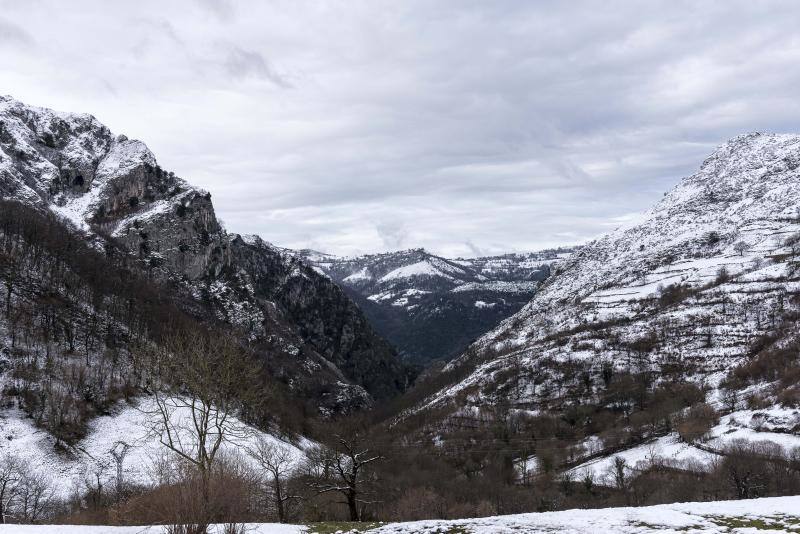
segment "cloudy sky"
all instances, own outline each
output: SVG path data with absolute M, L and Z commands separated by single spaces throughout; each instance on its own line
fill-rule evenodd
M 69 2 L 36 0 L 0 0 L 0 91 L 34 105 L 92 113 L 114 131 L 146 141 L 164 167 L 212 192 L 218 213 L 230 231 L 259 234 L 277 244 L 348 254 L 423 246 L 438 253 L 463 256 L 533 249 L 582 242 L 619 225 L 650 205 L 683 176 L 693 172 L 715 145 L 746 131 L 800 131 L 800 3 L 760 1 L 572 2 L 553 1 L 339 0 Z

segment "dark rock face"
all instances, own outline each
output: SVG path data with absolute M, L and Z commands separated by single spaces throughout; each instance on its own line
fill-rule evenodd
M 132 221 L 124 221 L 120 225 L 110 209 L 103 211 L 104 215 L 94 218 L 103 227 L 115 228 L 112 235 L 150 267 L 161 267 L 167 270 L 182 273 L 190 280 L 197 280 L 206 276 L 217 277 L 225 267 L 230 266 L 230 256 L 227 236 L 216 219 L 210 195 L 193 189 L 182 191 L 177 183 L 167 194 L 167 208 L 155 213 L 147 213 L 145 217 L 136 217 L 136 206 L 123 212 L 124 216 L 130 217 Z M 131 191 L 127 191 L 121 194 L 122 198 Z
M 58 214 L 96 246 L 112 243 L 125 249 L 143 271 L 161 280 L 172 282 L 186 297 L 184 305 L 235 326 L 260 351 L 269 369 L 280 377 L 291 390 L 315 400 L 324 414 L 369 406 L 372 397 L 385 398 L 402 392 L 412 378 L 407 368 L 399 363 L 392 348 L 375 334 L 361 312 L 331 280 L 259 240 L 246 240 L 226 232 L 216 218 L 210 195 L 159 167 L 152 153 L 142 142 L 114 135 L 92 116 L 63 113 L 27 106 L 8 97 L 0 97 L 0 196 Z
M 364 387 L 375 399 L 385 399 L 407 388 L 412 377 L 409 369 L 398 362 L 390 345 L 375 333 L 359 309 L 339 287 L 298 259 L 279 251 L 257 238 L 243 238 L 236 236 L 231 240 L 232 264 L 244 271 L 256 294 L 275 304 L 297 328 L 300 335 L 318 354 L 341 370 L 343 374 Z

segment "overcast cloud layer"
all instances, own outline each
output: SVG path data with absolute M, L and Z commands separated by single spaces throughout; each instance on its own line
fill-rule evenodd
M 347 254 L 423 246 L 440 254 L 465 256 L 532 249 L 582 242 L 609 230 L 650 205 L 683 176 L 692 173 L 713 148 L 736 134 L 752 131 L 800 131 L 800 2 L 588 2 L 375 0 L 228 2 L 223 0 L 107 2 L 0 0 L 0 91 L 34 105 L 92 113 L 114 130 L 145 141 L 165 168 L 212 192 L 218 213 L 231 231 L 258 234 L 277 244 Z

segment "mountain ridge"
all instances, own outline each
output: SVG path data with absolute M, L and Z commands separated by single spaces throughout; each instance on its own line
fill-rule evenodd
M 299 261 L 258 243 L 247 243 L 236 234 L 228 234 L 217 220 L 210 194 L 160 167 L 146 144 L 112 132 L 91 115 L 60 112 L 24 104 L 9 97 L 1 97 L 0 110 L 0 196 L 58 215 L 100 250 L 112 243 L 126 249 L 142 272 L 168 282 L 180 291 L 195 313 L 203 313 L 243 331 L 251 344 L 258 343 L 276 375 L 311 398 L 321 400 L 320 411 L 333 412 L 367 406 L 376 398 L 391 396 L 406 388 L 413 375 L 398 363 L 390 346 L 376 335 L 359 310 L 338 287 Z
M 587 244 L 559 268 L 559 273 L 549 278 L 526 306 L 476 341 L 472 351 L 450 365 L 466 364 L 474 354 L 498 353 L 536 359 L 536 352 L 585 358 L 599 351 L 606 355 L 624 354 L 636 335 L 644 336 L 659 318 L 682 319 L 669 306 L 687 307 L 686 327 L 707 316 L 702 309 L 704 296 L 722 291 L 739 299 L 736 281 L 759 287 L 759 296 L 772 300 L 780 293 L 795 292 L 793 247 L 785 241 L 800 230 L 797 207 L 800 202 L 795 186 L 800 183 L 800 135 L 754 133 L 737 136 L 717 149 L 704 161 L 699 171 L 681 181 L 644 215 L 642 222 L 626 225 Z M 714 359 L 729 357 L 728 369 L 737 365 L 749 348 L 736 338 L 728 350 L 709 351 Z M 724 317 L 730 318 L 751 304 L 765 310 L 770 304 L 730 301 Z M 586 333 L 596 329 L 606 334 L 614 332 L 624 337 L 613 346 Z M 694 341 L 711 336 L 724 341 L 723 330 L 714 325 L 694 334 Z M 765 333 L 768 328 L 743 322 L 737 325 L 749 331 L 750 338 Z M 553 341 L 563 335 L 568 340 L 563 347 L 556 347 Z M 627 329 L 628 322 L 640 326 L 636 332 Z M 689 342 L 685 350 L 704 350 Z

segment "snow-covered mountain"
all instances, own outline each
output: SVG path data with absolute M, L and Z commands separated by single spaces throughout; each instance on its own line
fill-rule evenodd
M 790 410 L 779 431 L 797 438 L 797 380 L 796 321 L 800 291 L 800 136 L 754 134 L 738 136 L 711 153 L 697 173 L 684 179 L 635 224 L 622 227 L 585 246 L 556 267 L 526 306 L 481 338 L 445 369 L 450 382 L 419 404 L 464 412 L 503 405 L 530 414 L 563 416 L 583 442 L 578 448 L 588 455 L 658 435 L 677 440 L 676 434 L 667 434 L 686 406 L 704 400 L 728 417 L 702 439 L 755 426 L 747 421 L 763 419 L 775 411 Z
M 447 259 L 419 249 L 351 257 L 339 257 L 308 250 L 294 252 L 340 285 L 356 300 L 377 331 L 394 345 L 405 358 L 416 363 L 424 364 L 434 360 L 447 360 L 463 351 L 470 343 L 526 304 L 555 264 L 565 261 L 576 248 L 468 259 Z
M 180 295 L 178 301 L 185 311 L 210 321 L 221 321 L 238 330 L 259 353 L 270 371 L 300 398 L 305 398 L 324 413 L 371 404 L 373 398 L 383 398 L 400 392 L 410 378 L 388 344 L 375 334 L 361 312 L 333 282 L 294 258 L 257 239 L 246 239 L 223 230 L 216 217 L 210 194 L 161 168 L 145 143 L 115 134 L 90 115 L 58 112 L 21 103 L 8 96 L 0 97 L 0 200 L 16 202 L 37 212 L 55 214 L 98 251 L 124 251 L 132 269 L 168 286 Z M 75 316 L 91 311 L 91 302 L 69 302 Z M 8 293 L 14 305 L 24 306 L 23 293 Z M 0 274 L 5 280 L 15 274 L 9 264 Z M 36 290 L 64 293 L 61 287 L 40 287 Z M 30 280 L 32 287 L 47 280 Z
M 795 238 L 800 231 L 800 142 L 799 136 L 750 134 L 735 138 L 715 151 L 703 164 L 699 172 L 683 180 L 646 214 L 642 222 L 618 229 L 587 245 L 558 267 L 524 308 L 475 343 L 479 353 L 491 349 L 503 355 L 479 366 L 463 384 L 490 381 L 492 373 L 520 356 L 524 367 L 567 360 L 623 365 L 633 357 L 644 340 L 651 341 L 651 346 L 642 346 L 647 364 L 658 366 L 676 358 L 696 366 L 696 372 L 710 378 L 715 372 L 733 368 L 747 354 L 751 342 L 775 325 L 778 310 L 788 307 L 790 298 L 798 289 Z M 518 402 L 537 404 L 546 388 L 527 386 L 519 390 Z M 466 357 L 453 365 L 467 363 Z

